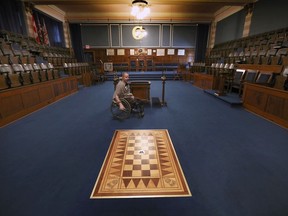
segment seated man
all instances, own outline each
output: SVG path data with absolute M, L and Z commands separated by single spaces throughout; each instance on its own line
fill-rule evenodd
M 132 110 L 132 111 L 136 111 L 139 112 L 141 117 L 145 116 L 144 115 L 144 107 L 142 101 L 138 99 L 136 99 L 130 91 L 130 87 L 128 83 L 129 79 L 129 74 L 126 72 L 125 71 L 122 75 L 122 80 L 121 80 L 117 83 L 115 91 L 113 95 L 113 99 L 118 105 L 119 103 L 119 109 L 121 110 L 125 110 L 125 108 L 120 99 L 123 98 L 127 100 L 131 106 Z

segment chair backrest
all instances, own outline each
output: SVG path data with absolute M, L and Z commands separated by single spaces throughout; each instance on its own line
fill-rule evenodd
M 34 70 L 41 70 L 40 66 L 38 65 L 40 64 L 34 63 L 33 66 Z
M 140 67 L 144 67 L 145 65 L 145 64 L 144 60 L 139 60 L 138 63 Z
M 32 66 L 32 64 L 23 64 L 24 71 L 29 72 L 30 72 L 34 70 Z
M 152 60 L 147 60 L 146 63 L 147 61 L 147 66 L 153 66 L 153 64 Z
M 247 50 L 244 55 L 246 56 L 244 57 L 250 57 L 251 53 L 251 51 L 249 50 Z
M 280 48 L 276 54 L 278 56 L 282 56 L 282 55 L 286 56 L 288 53 L 288 48 L 281 48 L 281 50 Z
M 52 63 L 48 63 L 47 65 L 49 69 L 54 69 L 54 67 Z M 85 65 L 84 64 L 84 66 L 85 66 Z
M 236 69 L 235 73 L 234 74 L 233 83 L 236 83 L 241 84 L 239 83 L 243 80 L 246 70 L 244 69 Z
M 131 60 L 130 62 L 130 66 L 134 66 L 132 67 L 136 66 L 136 61 L 135 60 Z
M 282 75 L 285 77 L 287 77 L 288 75 L 288 65 L 284 67 L 286 68 L 283 69 Z
M 246 74 L 244 80 L 245 82 L 249 82 L 254 83 L 258 74 L 258 72 L 259 71 L 255 70 L 248 69 L 246 72 Z
M 13 67 L 14 72 L 21 72 L 19 73 L 24 72 L 24 69 L 22 65 L 20 64 L 12 64 L 12 69 Z
M 48 69 L 46 64 L 44 63 L 40 63 L 40 68 L 43 70 L 47 70 Z
M 13 74 L 11 73 L 13 73 L 13 69 L 12 69 L 11 65 L 7 64 L 2 64 L 0 67 L 0 72 L 5 73 Z
M 271 72 L 259 72 L 259 73 L 256 79 L 255 83 L 260 84 L 267 84 L 267 85 L 271 84 L 272 79 L 273 75 L 273 73 Z
M 255 57 L 256 56 L 258 55 L 258 50 L 254 50 L 251 54 L 251 56 Z

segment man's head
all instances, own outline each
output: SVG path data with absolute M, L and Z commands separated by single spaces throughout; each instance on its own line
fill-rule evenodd
M 126 84 L 128 82 L 129 78 L 129 74 L 126 72 L 125 71 L 122 75 L 122 82 L 123 80 Z

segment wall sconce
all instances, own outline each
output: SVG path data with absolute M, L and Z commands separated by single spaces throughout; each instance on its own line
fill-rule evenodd
M 144 27 L 140 26 L 135 26 L 132 30 L 132 35 L 134 39 L 139 40 L 145 37 L 146 35 L 147 37 L 147 32 Z
M 150 14 L 150 9 L 148 5 L 148 2 L 145 0 L 135 0 L 132 2 L 132 6 L 131 15 L 135 17 L 136 17 L 136 19 L 140 20 L 144 18 Z

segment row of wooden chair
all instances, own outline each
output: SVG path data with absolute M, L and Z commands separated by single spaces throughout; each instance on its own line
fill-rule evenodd
M 72 62 L 66 63 L 66 61 L 63 65 L 64 70 L 65 74 L 72 76 L 77 76 L 87 72 L 90 71 L 90 67 L 89 63 L 85 62 L 81 62 L 71 63 Z
M 254 36 L 246 37 L 239 39 L 215 45 L 206 59 L 206 64 L 209 65 L 214 62 L 236 63 L 259 64 L 282 64 L 282 57 L 288 55 L 287 51 L 288 45 L 288 28 L 273 31 L 264 33 Z
M 0 64 L 0 90 L 11 88 L 13 88 L 47 81 L 60 78 L 60 74 L 58 70 L 54 68 L 53 64 L 49 63 L 47 64 L 43 63 L 39 64 L 36 63 L 32 64 L 20 64 L 16 63 L 16 64 L 9 65 L 11 64 Z
M 31 63 L 31 64 L 35 62 L 35 59 L 41 59 L 40 61 L 44 62 L 48 62 L 52 63 L 55 67 L 62 67 L 65 62 L 77 62 L 76 58 L 71 58 L 69 55 L 65 54 L 52 53 L 49 49 L 46 50 L 41 53 L 30 53 L 29 51 L 25 50 L 19 46 L 19 44 L 12 43 L 12 44 L 8 43 L 2 39 L 1 41 L 0 39 L 0 63 L 3 64 L 9 64 L 18 63 L 22 64 L 27 63 Z
M 229 63 L 223 64 L 225 63 L 212 63 L 211 66 L 204 66 L 205 69 L 204 70 L 205 73 L 215 76 L 218 76 L 224 74 L 231 74 L 234 70 L 235 66 L 232 62 L 231 64 Z
M 272 72 L 261 71 L 257 70 L 247 69 L 248 70 L 242 69 L 236 69 L 233 74 L 233 77 L 227 77 L 225 85 L 228 92 L 237 91 L 238 91 L 239 96 L 241 96 L 243 92 L 243 88 L 245 83 L 253 83 L 266 86 L 273 87 L 275 80 L 275 74 Z
M 68 56 L 72 58 L 74 58 L 74 54 L 71 49 L 62 47 L 57 47 L 45 45 L 37 43 L 36 39 L 32 37 L 30 37 L 5 30 L 0 30 L 0 41 L 5 41 L 5 43 L 10 44 L 15 51 L 16 49 L 20 55 L 23 52 L 29 53 L 31 55 L 36 55 L 34 54 L 40 55 L 45 52 L 58 54 L 59 55 L 64 56 Z

